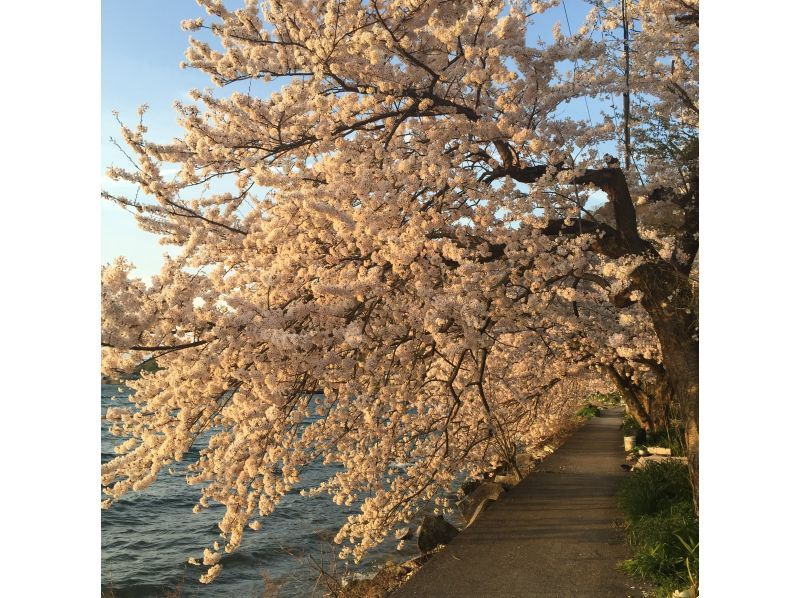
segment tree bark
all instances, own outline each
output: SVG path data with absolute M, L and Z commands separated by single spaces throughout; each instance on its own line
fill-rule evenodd
M 649 393 L 651 397 L 649 412 L 655 430 L 664 430 L 668 425 L 667 411 L 673 396 L 673 393 L 665 373 L 661 373 Z
M 653 430 L 653 421 L 646 407 L 640 399 L 640 395 L 635 390 L 631 381 L 619 373 L 614 366 L 607 366 L 607 370 L 611 376 L 617 388 L 621 393 L 630 413 L 637 422 L 640 427 L 649 432 Z
M 642 304 L 650 315 L 661 346 L 661 351 L 669 385 L 679 403 L 685 430 L 686 449 L 696 512 L 699 512 L 699 346 L 694 308 L 694 293 L 685 277 L 665 263 L 646 263 L 633 272 L 634 285 L 644 293 Z

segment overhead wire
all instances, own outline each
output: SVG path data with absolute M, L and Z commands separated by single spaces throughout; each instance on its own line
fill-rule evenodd
M 615 130 L 620 131 L 620 124 L 618 123 L 619 113 L 614 98 L 613 92 L 610 96 L 612 111 L 612 119 L 614 123 Z M 645 184 L 644 179 L 634 156 L 630 155 L 630 160 L 636 172 L 640 182 L 644 186 Z M 604 39 L 610 39 L 612 41 L 618 41 L 609 33 L 607 33 L 601 26 L 601 34 Z M 618 133 L 618 140 L 621 146 L 626 147 L 626 152 L 627 152 L 629 144 L 625 144 L 620 133 Z M 636 31 L 634 27 L 630 27 L 629 31 L 635 33 Z
M 568 14 L 566 7 L 566 0 L 562 0 L 561 4 L 564 11 L 566 21 L 569 35 L 572 37 L 572 32 Z M 585 105 L 587 113 L 588 118 L 591 125 L 593 125 L 593 121 L 586 96 L 584 94 L 583 98 Z M 575 79 L 575 75 L 577 71 L 577 61 L 573 59 L 573 84 Z

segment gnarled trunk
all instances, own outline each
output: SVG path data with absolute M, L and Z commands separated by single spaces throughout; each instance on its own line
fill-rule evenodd
M 635 389 L 633 384 L 630 380 L 619 373 L 614 366 L 607 366 L 606 369 L 613 380 L 617 388 L 621 393 L 624 401 L 629 411 L 640 427 L 649 432 L 654 429 L 653 422 L 646 405 L 640 400 L 641 394 Z
M 653 263 L 640 266 L 634 273 L 634 283 L 644 294 L 642 304 L 650 315 L 660 342 L 664 367 L 669 385 L 680 408 L 685 430 L 686 449 L 696 512 L 699 512 L 699 349 L 693 291 L 686 276 L 664 263 Z

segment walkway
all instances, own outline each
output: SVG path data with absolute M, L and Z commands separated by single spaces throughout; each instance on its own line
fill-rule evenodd
M 446 547 L 423 566 L 392 598 L 424 597 L 491 598 L 561 598 L 642 596 L 639 585 L 616 570 L 617 563 L 629 556 L 621 526 L 622 514 L 617 510 L 615 495 L 625 473 L 619 466 L 626 461 L 620 430 L 622 409 L 605 410 L 573 434 L 560 449 L 539 464 L 536 470 L 503 496 Z

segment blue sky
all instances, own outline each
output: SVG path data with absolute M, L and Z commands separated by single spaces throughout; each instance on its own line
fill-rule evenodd
M 203 87 L 210 84 L 206 76 L 194 70 L 179 68 L 190 35 L 179 28 L 180 20 L 201 16 L 203 10 L 192 0 L 138 0 L 134 2 L 123 0 L 103 0 L 101 11 L 101 172 L 103 188 L 113 193 L 127 188 L 105 178 L 105 169 L 111 165 L 125 165 L 128 161 L 108 139 L 113 136 L 119 140 L 119 127 L 111 111 L 119 111 L 121 119 L 128 124 L 136 122 L 138 105 L 147 103 L 151 108 L 145 117 L 153 139 L 166 140 L 181 134 L 172 107 L 174 100 L 185 97 L 186 92 L 193 87 Z M 136 265 L 140 274 L 148 276 L 158 271 L 166 247 L 159 245 L 154 235 L 140 231 L 130 214 L 108 201 L 101 201 L 102 239 L 101 259 L 104 264 L 120 255 L 128 256 Z
M 179 69 L 190 35 L 199 36 L 198 32 L 186 32 L 180 29 L 180 21 L 206 15 L 194 0 L 103 0 L 101 14 L 101 163 L 102 188 L 112 193 L 121 193 L 132 188 L 105 178 L 105 169 L 110 165 L 125 166 L 128 160 L 108 139 L 113 136 L 119 140 L 119 127 L 112 113 L 116 109 L 124 123 L 131 125 L 137 121 L 137 107 L 146 103 L 150 107 L 145 117 L 151 140 L 166 141 L 181 134 L 172 106 L 175 99 L 188 99 L 186 94 L 189 89 L 213 86 L 207 77 L 194 69 Z M 116 205 L 104 200 L 101 204 L 101 262 L 106 263 L 121 255 L 128 257 L 137 267 L 137 274 L 148 277 L 159 271 L 163 253 L 176 250 L 159 244 L 156 237 L 139 229 L 132 216 Z M 562 32 L 567 33 L 563 8 L 556 8 L 538 17 L 529 41 L 534 42 L 537 33 L 549 42 L 553 23 L 557 20 L 562 21 Z M 580 27 L 588 6 L 580 0 L 565 0 L 573 31 Z M 567 106 L 579 118 L 586 117 L 586 108 L 581 101 Z M 592 119 L 598 120 L 599 108 L 591 106 Z M 237 4 L 231 0 L 229 9 Z

